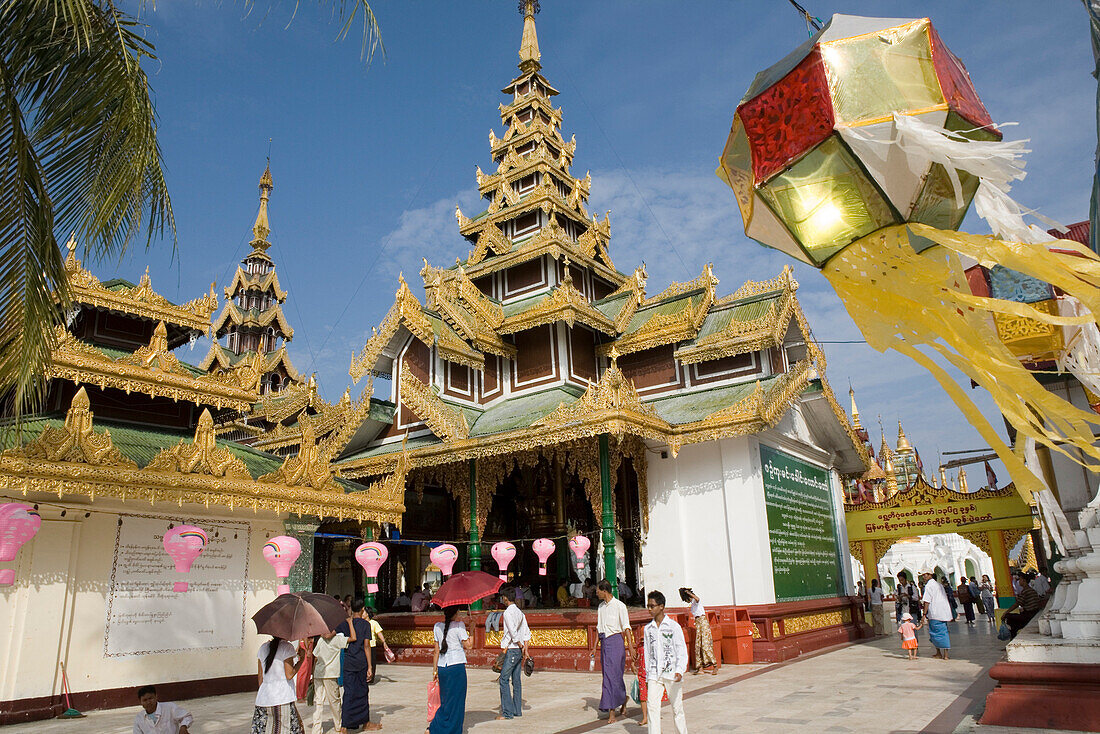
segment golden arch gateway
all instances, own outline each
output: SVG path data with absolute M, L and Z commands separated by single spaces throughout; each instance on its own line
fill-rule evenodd
M 961 492 L 929 485 L 921 475 L 911 487 L 880 502 L 845 503 L 845 518 L 851 553 L 862 562 L 869 581 L 871 572 L 893 544 L 904 538 L 925 535 L 958 533 L 990 555 L 994 566 L 996 591 L 1000 605 L 1010 604 L 1014 596 L 1011 583 L 1008 557 L 1009 551 L 1023 535 L 1037 527 L 1031 506 L 1026 503 L 1013 485 L 997 489 L 983 489 L 973 492 Z

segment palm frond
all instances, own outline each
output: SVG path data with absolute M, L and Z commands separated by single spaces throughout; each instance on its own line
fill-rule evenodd
M 58 319 L 53 291 L 64 286 L 64 268 L 53 234 L 52 208 L 40 165 L 27 132 L 10 71 L 0 58 L 0 388 L 8 399 L 17 419 L 26 411 L 34 409 L 43 398 L 45 385 L 42 366 L 48 363 L 53 343 L 53 324 Z
M 385 56 L 385 47 L 382 41 L 379 23 L 368 0 L 317 0 L 319 5 L 332 7 L 334 19 L 342 25 L 335 40 L 340 41 L 347 37 L 357 17 L 361 16 L 363 28 L 361 58 L 369 65 L 376 51 Z M 262 0 L 242 0 L 248 14 Z M 302 0 L 296 0 L 288 26 L 296 16 Z

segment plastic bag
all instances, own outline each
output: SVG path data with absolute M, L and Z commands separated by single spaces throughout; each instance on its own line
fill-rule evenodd
M 387 646 L 384 647 L 384 656 L 387 663 L 392 663 L 395 661 L 396 657 L 392 650 Z
M 427 689 L 427 721 L 430 725 L 441 705 L 439 684 L 438 680 L 433 678 L 428 684 Z
M 1011 631 L 1007 624 L 1002 622 L 997 635 L 998 639 L 1003 641 L 1011 639 Z
M 641 703 L 640 684 L 639 680 L 636 676 L 631 686 L 630 691 L 630 696 L 632 700 L 636 703 Z

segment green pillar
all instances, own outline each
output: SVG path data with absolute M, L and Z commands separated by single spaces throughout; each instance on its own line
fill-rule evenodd
M 298 540 L 301 546 L 301 555 L 292 568 L 287 582 L 292 592 L 312 592 L 314 580 L 314 535 L 319 526 L 319 520 L 314 517 L 292 515 L 283 521 L 286 534 Z
M 607 434 L 601 434 L 598 439 L 602 506 L 601 519 L 605 575 L 611 585 L 613 595 L 618 599 L 617 566 L 615 545 L 617 541 L 614 526 L 614 512 L 610 468 L 609 445 Z
M 481 547 L 477 519 L 477 495 L 476 486 L 477 472 L 475 459 L 469 459 L 469 506 L 470 510 L 469 523 L 470 527 L 469 535 L 468 561 L 470 570 L 481 570 Z M 471 603 L 471 610 L 482 610 L 482 602 Z
M 368 585 L 364 596 L 366 605 L 371 607 L 375 607 L 375 593 L 369 592 L 369 587 Z M 369 523 L 365 527 L 364 532 L 365 540 L 369 541 L 373 540 L 373 528 Z M 365 587 L 369 582 L 369 578 L 365 577 Z

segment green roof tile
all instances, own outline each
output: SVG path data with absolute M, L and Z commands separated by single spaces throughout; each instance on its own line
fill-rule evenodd
M 717 411 L 735 404 L 753 393 L 756 386 L 756 379 L 723 387 L 707 389 L 660 398 L 646 402 L 655 409 L 659 416 L 674 426 L 698 421 Z M 766 391 L 779 376 L 773 376 L 759 381 Z
M 528 426 L 552 412 L 559 404 L 575 402 L 584 392 L 580 387 L 559 386 L 535 393 L 502 401 L 485 411 L 470 427 L 470 437 L 490 435 Z

